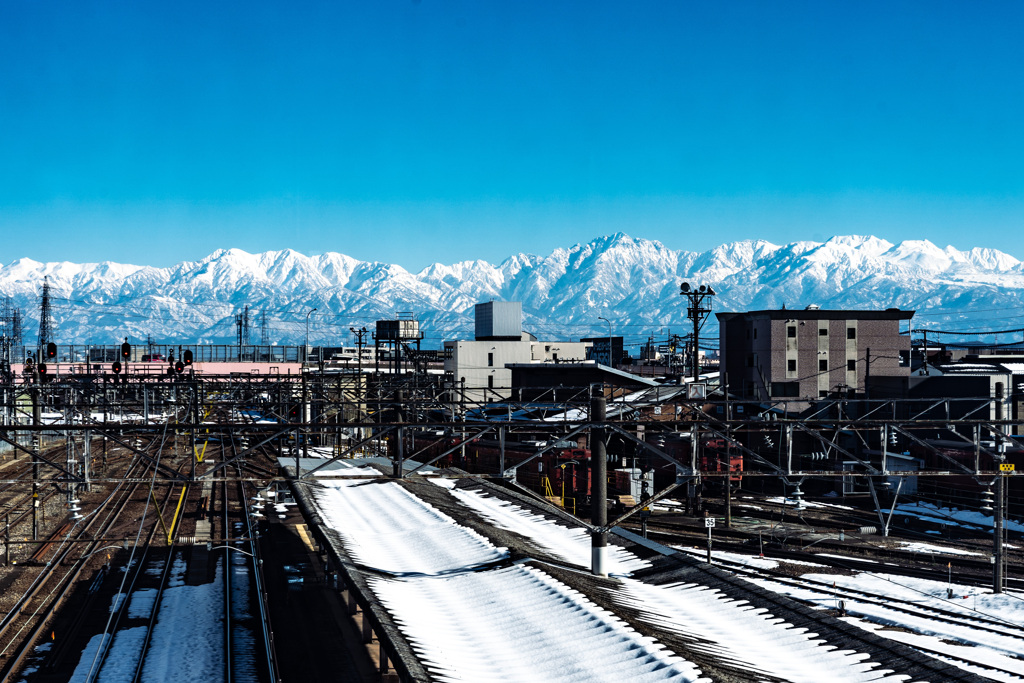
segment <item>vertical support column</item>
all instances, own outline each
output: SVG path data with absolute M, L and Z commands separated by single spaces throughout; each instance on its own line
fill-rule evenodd
M 362 639 L 364 644 L 368 644 L 372 643 L 373 637 L 373 629 L 368 614 L 364 611 L 362 615 Z
M 302 433 L 303 431 L 303 438 L 302 445 L 303 457 L 308 457 L 309 421 L 310 423 L 309 408 L 308 377 L 308 371 L 303 367 L 302 376 L 302 397 L 301 416 L 303 424 Z M 305 350 L 308 354 L 308 345 Z
M 732 469 L 731 464 L 731 449 L 727 449 L 727 474 L 724 480 L 725 515 L 724 527 L 731 528 L 731 473 Z
M 595 529 L 592 533 L 592 574 L 600 576 L 607 576 L 607 519 L 607 460 L 605 444 L 605 430 L 603 426 L 592 426 L 591 431 L 591 497 L 592 501 L 591 522 Z M 591 424 L 602 424 L 606 417 L 606 401 L 604 396 L 591 398 Z
M 379 643 L 378 655 L 379 659 L 379 672 L 381 676 L 388 674 L 389 670 L 389 665 L 388 656 L 382 639 Z
M 887 456 L 889 436 L 889 424 L 884 424 L 881 429 L 881 469 L 884 474 L 888 474 L 887 467 Z
M 1001 471 L 997 476 L 995 484 L 994 529 L 994 546 L 993 557 L 994 561 L 993 592 L 998 594 L 1003 592 L 1004 575 L 1003 577 L 1004 561 L 1003 537 L 1004 517 L 1005 477 Z
M 38 480 L 39 476 L 39 453 L 42 437 L 40 431 L 34 431 L 32 447 L 32 541 L 38 540 L 39 521 L 38 517 L 39 511 Z M 41 423 L 41 408 L 39 403 L 40 397 L 38 388 L 33 388 L 30 393 L 32 401 L 33 419 L 33 425 L 38 428 Z
M 358 604 L 355 595 L 355 591 L 351 589 L 347 591 L 347 607 L 349 615 L 355 615 L 358 610 Z
M 792 475 L 793 441 L 793 427 L 790 423 L 785 426 L 786 448 L 786 459 L 787 457 L 786 472 L 787 475 Z
M 498 429 L 499 435 L 499 477 L 500 475 L 503 479 L 505 475 L 505 446 L 506 428 L 502 426 Z
M 404 478 L 404 437 L 405 435 L 403 426 L 398 426 L 396 430 L 396 445 L 395 460 L 393 466 L 393 476 L 396 478 Z M 405 393 L 399 390 L 396 394 L 396 422 L 402 424 L 405 420 Z

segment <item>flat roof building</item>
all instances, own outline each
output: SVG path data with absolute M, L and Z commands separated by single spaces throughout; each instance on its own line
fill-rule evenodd
M 734 396 L 756 400 L 783 399 L 802 399 L 810 401 L 831 395 L 863 395 L 873 378 L 909 377 L 910 336 L 900 334 L 900 321 L 912 319 L 914 312 L 892 308 L 882 311 L 860 310 L 827 310 L 811 307 L 803 310 L 788 309 L 719 313 L 722 381 Z

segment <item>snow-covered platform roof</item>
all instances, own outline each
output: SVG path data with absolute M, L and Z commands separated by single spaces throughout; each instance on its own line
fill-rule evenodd
M 731 574 L 623 531 L 612 536 L 608 579 L 589 574 L 590 540 L 586 528 L 567 514 L 494 482 L 470 477 L 413 477 L 398 481 L 380 475 L 382 465 L 350 461 L 323 468 L 324 475 L 292 483 L 299 506 L 343 584 L 354 592 L 405 681 L 808 681 L 976 681 L 975 676 L 757 586 Z

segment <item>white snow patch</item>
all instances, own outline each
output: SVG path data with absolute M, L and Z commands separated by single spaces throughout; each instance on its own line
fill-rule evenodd
M 642 611 L 642 619 L 657 626 L 699 640 L 691 646 L 706 651 L 733 664 L 797 683 L 821 683 L 823 672 L 828 671 L 828 680 L 837 682 L 904 681 L 906 676 L 893 674 L 891 670 L 878 670 L 880 664 L 870 661 L 870 654 L 845 650 L 839 651 L 815 634 L 786 622 L 762 608 L 756 608 L 745 601 L 732 599 L 720 591 L 694 584 L 652 585 L 626 578 L 621 590 L 611 593 L 614 600 Z M 709 645 L 700 644 L 700 640 L 711 641 Z
M 434 577 L 411 580 L 368 579 L 374 591 L 393 615 L 425 665 L 440 680 L 583 683 L 602 682 L 704 681 L 697 666 L 673 654 L 652 638 L 642 636 L 613 614 L 591 602 L 588 598 L 538 569 L 519 566 L 447 577 Z
M 587 567 L 591 566 L 591 537 L 586 529 L 565 527 L 519 506 L 482 493 L 476 490 L 454 489 L 451 493 L 456 499 L 482 516 L 497 527 L 520 534 L 552 554 L 578 566 Z M 642 560 L 632 553 L 618 546 L 608 545 L 608 569 L 610 575 L 624 575 L 651 565 L 648 561 Z
M 322 480 L 319 487 L 311 487 L 312 495 L 326 523 L 341 536 L 350 555 L 358 562 L 376 570 L 396 574 L 438 574 L 486 564 L 508 557 L 506 549 L 496 547 L 480 534 L 455 522 L 452 518 L 416 497 L 394 481 L 383 483 L 371 481 Z

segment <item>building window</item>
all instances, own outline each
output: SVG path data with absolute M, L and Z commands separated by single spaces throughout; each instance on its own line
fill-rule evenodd
M 818 368 L 819 366 L 819 371 L 827 371 L 828 369 L 828 363 L 827 359 L 819 359 Z
M 772 398 L 794 398 L 799 396 L 799 382 L 772 382 Z
M 488 367 L 493 367 L 494 363 L 494 354 L 492 353 L 488 353 L 487 362 Z
M 787 362 L 787 372 L 795 372 L 797 368 L 796 367 L 796 359 L 788 359 Z
M 827 398 L 828 394 L 827 390 L 819 390 L 819 397 L 822 398 Z
M 750 368 L 754 367 L 754 354 L 748 354 L 746 360 L 746 366 Z
M 857 338 L 856 332 L 857 332 L 856 328 L 850 327 L 847 330 L 847 339 L 852 340 Z
M 796 327 L 794 326 L 787 326 L 787 337 L 790 338 L 796 338 L 797 334 L 796 333 Z
M 487 384 L 489 389 L 493 389 L 494 387 L 494 376 L 492 375 L 488 375 L 487 380 L 488 380 Z
M 757 328 L 754 328 L 753 331 L 753 339 L 757 339 Z
M 847 370 L 851 372 L 855 372 L 856 370 L 856 360 L 851 359 L 847 361 Z
M 552 359 L 554 362 L 558 362 L 558 355 L 557 353 L 553 353 L 552 355 Z
M 828 336 L 828 328 L 819 328 L 819 336 Z

